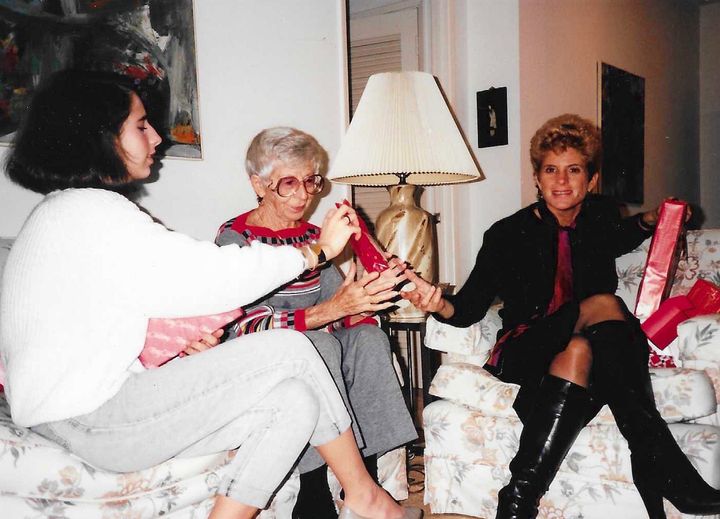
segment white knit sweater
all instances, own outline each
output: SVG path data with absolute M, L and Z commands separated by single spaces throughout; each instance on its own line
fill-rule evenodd
M 218 246 L 166 230 L 118 193 L 95 189 L 72 189 L 50 193 L 30 214 L 9 254 L 0 295 L 0 352 L 7 371 L 6 391 L 15 423 L 25 427 L 85 414 L 98 408 L 117 392 L 132 370 L 142 369 L 137 358 L 143 347 L 148 318 L 196 316 L 227 311 L 253 301 L 299 275 L 305 266 L 302 254 L 292 247 L 273 247 L 257 243 L 250 247 Z

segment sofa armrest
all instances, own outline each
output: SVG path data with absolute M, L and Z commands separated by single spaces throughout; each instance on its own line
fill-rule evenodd
M 683 322 L 677 327 L 679 356 L 682 362 L 682 366 L 687 369 L 704 370 L 709 377 L 714 387 L 719 411 L 720 413 L 720 314 L 698 316 Z
M 683 322 L 677 326 L 679 355 L 684 364 L 687 361 L 703 361 L 711 363 L 715 365 L 720 365 L 720 314 L 705 315 L 698 316 Z
M 489 416 L 516 416 L 512 406 L 519 389 L 518 385 L 502 382 L 481 367 L 474 364 L 462 363 L 449 363 L 441 365 L 433 379 L 429 390 L 430 394 L 483 413 Z
M 498 312 L 502 305 L 492 305 L 482 320 L 466 328 L 460 328 L 441 323 L 436 320 L 431 316 L 427 321 L 425 338 L 424 343 L 426 347 L 444 352 L 474 357 L 482 360 L 482 364 L 486 361 L 492 348 L 496 341 L 496 336 L 502 325 Z

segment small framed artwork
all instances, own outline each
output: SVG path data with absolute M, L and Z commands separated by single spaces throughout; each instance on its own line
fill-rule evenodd
M 478 146 L 480 148 L 490 147 L 504 145 L 508 144 L 508 125 L 507 102 L 507 87 L 496 88 L 492 87 L 490 89 L 477 92 L 476 96 L 477 106 Z
M 645 99 L 644 78 L 605 63 L 599 63 L 601 126 L 603 154 L 600 185 L 602 193 L 614 197 L 617 201 L 633 204 L 642 204 L 644 199 L 644 104 Z
M 142 92 L 149 118 L 165 139 L 163 154 L 175 157 L 202 158 L 196 70 L 193 0 L 122 0 L 104 1 L 88 0 L 56 1 L 0 0 L 0 51 L 4 59 L 0 70 L 0 142 L 9 143 L 28 104 L 28 100 L 40 82 L 55 71 L 70 68 L 118 72 L 131 77 Z

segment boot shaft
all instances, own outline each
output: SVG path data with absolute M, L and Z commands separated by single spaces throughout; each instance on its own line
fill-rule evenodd
M 592 380 L 594 388 L 608 404 L 621 432 L 628 442 L 632 455 L 633 478 L 651 517 L 662 518 L 662 497 L 668 498 L 681 512 L 696 514 L 720 513 L 720 491 L 713 489 L 704 481 L 678 446 L 655 405 L 647 364 L 648 350 L 647 340 L 641 330 L 632 323 L 620 321 L 607 321 L 588 328 L 584 334 L 591 344 L 593 357 Z
M 520 438 L 518 451 L 510 464 L 511 478 L 509 484 L 500 491 L 497 518 L 508 519 L 535 517 L 539 500 L 547 490 L 567 453 L 577 436 L 588 420 L 589 411 L 596 408 L 588 391 L 584 388 L 571 382 L 546 374 L 540 387 L 535 406 L 523 427 Z

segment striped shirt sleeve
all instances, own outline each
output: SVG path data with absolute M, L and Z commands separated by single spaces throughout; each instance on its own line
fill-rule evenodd
M 277 310 L 273 307 L 269 305 L 260 305 L 247 310 L 246 314 L 234 324 L 230 331 L 233 337 L 261 331 L 281 328 L 302 331 L 307 329 L 305 322 L 305 313 L 304 309 L 287 310 Z

